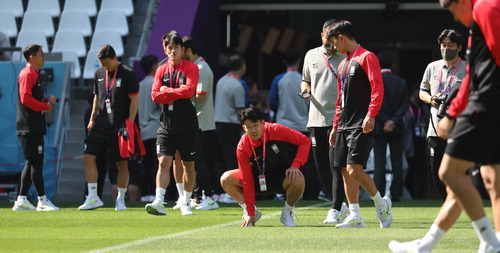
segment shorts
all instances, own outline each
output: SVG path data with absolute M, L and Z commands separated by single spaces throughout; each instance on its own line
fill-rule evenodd
M 41 134 L 29 134 L 25 135 L 18 135 L 18 139 L 21 145 L 23 153 L 24 158 L 27 160 L 39 160 L 43 161 L 44 155 L 44 136 Z
M 283 188 L 283 182 L 286 176 L 285 171 L 289 168 L 278 169 L 280 168 L 274 169 L 276 168 L 270 169 L 266 169 L 265 175 L 266 181 L 267 191 L 261 191 L 259 181 L 259 173 L 258 169 L 253 167 L 252 172 L 254 181 L 255 195 L 278 194 L 283 194 L 286 192 Z M 241 171 L 238 172 L 241 173 Z M 240 177 L 241 179 L 241 174 Z
M 373 141 L 372 132 L 365 134 L 363 133 L 361 128 L 345 130 L 336 133 L 336 139 L 334 155 L 334 166 L 343 168 L 347 166 L 347 164 L 360 164 L 366 167 L 366 163 L 369 157 L 371 149 L 373 145 Z
M 448 139 L 445 153 L 453 157 L 482 164 L 500 164 L 500 134 L 499 129 L 500 121 L 500 109 L 491 110 L 493 109 L 477 104 L 469 104 L 466 109 L 457 119 L 455 126 L 451 133 L 452 138 Z
M 197 134 L 196 132 L 187 134 L 178 134 L 174 135 L 165 133 L 161 131 L 158 131 L 157 136 L 157 143 L 156 141 L 157 148 L 157 156 L 174 156 L 176 151 L 179 150 L 180 155 L 182 161 L 190 162 L 194 161 L 194 156 L 196 152 L 196 142 Z
M 105 134 L 98 132 L 94 131 L 90 131 L 85 140 L 84 150 L 84 154 L 94 155 L 95 156 L 106 155 L 106 152 L 109 151 L 111 156 L 115 162 L 120 161 L 127 160 L 127 158 L 122 158 L 119 151 L 118 142 L 118 136 L 116 133 L 112 134 Z
M 129 181 L 129 185 L 135 185 L 139 186 L 140 184 L 140 166 L 137 161 L 128 160 Z M 117 184 L 117 180 L 118 170 L 115 162 L 108 162 L 107 165 L 108 166 L 109 180 L 112 185 L 116 185 Z

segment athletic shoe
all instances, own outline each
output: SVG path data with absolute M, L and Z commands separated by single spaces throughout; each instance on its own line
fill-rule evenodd
M 127 210 L 127 208 L 125 204 L 125 200 L 123 199 L 116 199 L 115 210 L 118 211 L 122 211 Z
M 332 201 L 331 198 L 330 199 L 326 192 L 322 191 L 321 190 L 318 196 L 318 199 L 323 201 L 330 202 Z
M 85 201 L 78 209 L 81 210 L 91 210 L 96 209 L 103 206 L 103 203 L 98 196 L 95 196 L 95 198 L 92 198 L 89 196 L 88 195 Z
M 199 204 L 194 208 L 197 210 L 212 210 L 220 208 L 216 201 L 213 201 L 212 198 L 206 197 L 204 197 L 200 204 Z
M 297 226 L 293 220 L 293 217 L 296 216 L 293 211 L 288 212 L 284 210 L 283 210 L 280 217 L 280 222 L 286 227 L 295 227 Z
M 20 201 L 19 200 L 15 201 L 14 205 L 12 209 L 14 211 L 34 211 L 37 209 L 26 199 L 24 199 Z
M 255 222 L 257 222 L 262 217 L 262 213 L 255 207 Z M 243 213 L 243 214 L 242 218 L 245 219 L 248 215 L 247 211 L 244 208 Z
M 362 218 L 361 217 L 357 217 L 356 215 L 351 213 L 351 214 L 344 219 L 343 223 L 339 224 L 336 225 L 337 228 L 365 228 L 366 226 Z
M 39 201 L 37 205 L 36 211 L 56 211 L 60 210 L 60 208 L 55 206 L 50 200 L 46 199 L 45 201 Z
M 273 200 L 278 201 L 285 200 L 285 195 L 283 194 L 275 194 L 275 196 Z
M 495 247 L 492 245 L 491 245 L 484 243 L 481 242 L 478 251 L 478 253 L 496 253 L 500 252 L 500 247 Z
M 173 206 L 173 209 L 176 210 L 180 209 L 182 204 L 184 203 L 184 201 L 182 197 L 179 197 L 177 201 L 176 200 L 176 205 Z
M 183 203 L 180 208 L 182 216 L 183 215 L 191 215 L 194 213 L 191 210 L 191 206 L 187 203 Z
M 220 197 L 220 195 L 216 194 L 214 194 L 210 197 L 215 201 L 219 201 Z
M 384 195 L 383 199 L 385 202 L 384 206 L 381 208 L 376 209 L 377 214 L 377 218 L 379 219 L 381 228 L 389 228 L 391 225 L 393 220 L 392 213 L 392 202 L 389 197 L 385 196 Z
M 147 213 L 154 215 L 166 215 L 166 210 L 163 204 L 164 203 L 158 203 L 152 202 L 154 203 L 148 204 L 145 207 L 145 211 L 146 209 Z
M 230 195 L 226 193 L 227 194 L 221 194 L 221 198 L 220 198 L 219 202 L 226 203 L 236 203 L 238 202 L 234 200 Z
M 201 202 L 199 203 L 198 204 L 196 199 L 191 199 L 191 202 L 188 204 L 192 207 L 190 208 L 196 208 L 201 205 Z
M 431 252 L 432 249 L 425 248 L 421 243 L 421 239 L 411 241 L 407 242 L 390 241 L 389 245 L 388 245 L 391 251 L 395 253 L 426 253 Z
M 337 224 L 339 224 L 343 222 L 346 217 L 350 214 L 350 212 L 346 204 L 344 203 L 342 203 L 341 210 L 339 211 L 334 209 L 330 209 L 328 212 L 326 219 L 325 218 L 324 223 Z

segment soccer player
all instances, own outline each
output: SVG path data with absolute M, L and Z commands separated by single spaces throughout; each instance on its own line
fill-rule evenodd
M 372 178 L 364 170 L 372 145 L 372 134 L 375 124 L 375 119 L 380 109 L 383 99 L 384 89 L 379 62 L 375 54 L 365 49 L 357 43 L 352 25 L 349 21 L 343 20 L 334 23 L 328 33 L 327 37 L 339 53 L 347 54 L 347 58 L 342 61 L 338 69 L 339 76 L 338 81 L 338 93 L 336 105 L 336 112 L 330 137 L 330 145 L 335 147 L 335 166 L 342 167 L 345 191 L 349 203 L 350 215 L 340 224 L 336 224 L 337 228 L 362 228 L 366 227 L 360 214 L 359 205 L 359 183 L 364 188 L 374 201 L 378 219 L 382 228 L 388 228 L 392 223 L 392 216 L 391 212 L 392 202 L 387 196 L 381 197 Z
M 103 45 L 98 51 L 98 58 L 102 67 L 96 70 L 94 81 L 94 97 L 90 119 L 87 128 L 90 131 L 85 140 L 83 160 L 85 167 L 85 171 L 88 188 L 89 193 L 84 203 L 79 208 L 79 210 L 91 210 L 104 206 L 97 194 L 97 186 L 98 172 L 96 162 L 97 156 L 104 155 L 109 151 L 115 162 L 118 169 L 117 183 L 118 187 L 118 195 L 116 201 L 115 210 L 119 211 L 127 209 L 124 200 L 129 181 L 128 160 L 121 157 L 118 145 L 118 129 L 123 126 L 126 120 L 134 121 L 137 114 L 138 106 L 138 96 L 139 85 L 132 69 L 119 62 L 114 49 L 109 45 Z
M 49 199 L 45 196 L 44 189 L 43 169 L 44 149 L 44 136 L 46 133 L 45 113 L 53 113 L 53 107 L 57 101 L 56 97 L 51 96 L 47 99 L 44 98 L 44 85 L 40 82 L 39 75 L 39 70 L 44 64 L 44 53 L 40 45 L 29 45 L 23 50 L 23 54 L 27 62 L 26 67 L 21 70 L 18 79 L 18 101 L 16 123 L 16 133 L 22 148 L 23 154 L 26 161 L 21 177 L 21 185 L 18 197 L 12 209 L 15 211 L 33 210 L 40 211 L 56 211 L 60 209 L 53 205 Z M 36 208 L 28 201 L 27 196 L 28 191 L 33 182 L 38 195 L 38 203 Z
M 286 201 L 280 219 L 284 226 L 291 227 L 297 226 L 293 220 L 293 208 L 303 194 L 305 186 L 304 176 L 299 168 L 306 163 L 308 158 L 311 142 L 307 137 L 299 132 L 275 123 L 268 123 L 264 121 L 261 112 L 255 108 L 247 108 L 240 112 L 240 119 L 246 133 L 241 138 L 236 151 L 239 169 L 230 170 L 224 173 L 221 178 L 221 184 L 226 192 L 243 207 L 244 219 L 240 226 L 246 227 L 255 225 L 261 216 L 261 212 L 254 207 L 256 194 L 262 194 L 275 193 L 286 194 Z M 295 158 L 291 159 L 288 150 L 290 144 L 298 146 Z
M 170 33 L 162 38 L 164 51 L 168 58 L 167 63 L 160 66 L 157 70 L 154 81 L 151 96 L 154 102 L 162 104 L 162 109 L 157 139 L 157 154 L 159 162 L 159 167 L 156 180 L 156 192 L 155 199 L 152 203 L 145 206 L 146 211 L 151 214 L 158 215 L 165 215 L 166 213 L 163 203 L 165 192 L 170 180 L 170 169 L 176 150 L 178 150 L 181 157 L 184 176 L 183 180 L 184 184 L 184 198 L 180 209 L 183 216 L 193 214 L 189 204 L 194 186 L 195 182 L 196 174 L 194 166 L 194 156 L 196 152 L 196 136 L 198 129 L 198 122 L 196 114 L 196 109 L 190 99 L 195 93 L 199 77 L 199 71 L 197 65 L 181 58 L 184 53 L 184 48 L 182 39 L 177 33 Z
M 500 252 L 500 243 L 496 237 L 485 213 L 480 196 L 469 177 L 465 172 L 472 162 L 478 162 L 482 164 L 481 171 L 486 188 L 489 190 L 497 231 L 500 226 L 500 195 L 500 184 L 497 178 L 500 167 L 500 139 L 497 120 L 500 116 L 498 83 L 500 79 L 500 52 L 497 47 L 500 40 L 500 36 L 497 32 L 500 28 L 500 3 L 495 0 L 440 0 L 440 5 L 450 11 L 456 20 L 470 27 L 469 48 L 469 65 L 467 69 L 467 74 L 457 96 L 447 111 L 447 116 L 439 122 L 437 131 L 439 135 L 449 139 L 439 172 L 441 178 L 449 190 L 448 196 L 436 220 L 424 238 L 409 242 L 403 243 L 392 241 L 389 246 L 393 252 L 430 252 L 458 217 L 463 207 L 471 219 L 474 228 L 480 240 L 480 246 L 478 252 Z M 453 131 L 449 134 L 450 128 L 455 125 Z

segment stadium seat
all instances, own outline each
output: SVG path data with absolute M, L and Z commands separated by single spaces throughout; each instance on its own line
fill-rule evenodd
M 0 11 L 0 22 L 1 26 L 0 27 L 0 31 L 4 33 L 8 38 L 13 38 L 17 36 L 18 32 L 16 21 L 13 12 L 9 11 Z
M 95 31 L 118 31 L 121 36 L 128 36 L 129 30 L 127 20 L 123 12 L 115 10 L 101 10 L 99 13 L 97 18 Z
M 95 0 L 65 0 L 64 11 L 74 11 L 74 10 L 87 12 L 89 17 L 94 17 L 97 15 L 97 11 L 96 4 Z
M 133 0 L 102 0 L 101 7 L 100 11 L 115 10 L 123 11 L 127 17 L 131 16 L 134 12 Z
M 92 28 L 88 14 L 86 11 L 78 10 L 74 10 L 68 11 L 64 10 L 61 15 L 61 18 L 59 24 L 58 32 L 65 31 L 80 31 L 84 37 L 88 37 L 92 35 Z
M 71 74 L 71 78 L 76 79 L 81 77 L 81 68 L 79 59 L 76 53 L 72 51 L 61 51 L 62 55 L 62 59 L 64 62 L 68 62 L 72 63 L 70 72 Z
M 87 53 L 85 42 L 83 35 L 78 31 L 58 31 L 55 37 L 53 48 L 52 47 L 52 52 L 72 51 L 76 53 L 78 57 L 85 57 Z
M 96 31 L 93 36 L 90 48 L 90 50 L 97 50 L 102 46 L 106 44 L 107 44 L 111 45 L 114 49 L 118 57 L 119 57 L 123 56 L 124 50 L 124 48 L 121 36 L 118 32 L 110 31 Z
M 99 68 L 100 67 L 100 63 L 98 59 L 97 58 L 97 50 L 89 50 L 86 59 L 83 74 L 83 78 L 86 79 L 92 79 L 94 78 L 95 70 Z
M 8 11 L 13 13 L 16 18 L 19 18 L 23 16 L 24 12 L 24 10 L 22 0 L 1 0 L 0 3 L 0 10 L 4 11 Z
M 27 11 L 45 11 L 50 12 L 50 13 L 53 18 L 61 16 L 60 15 L 60 9 L 59 0 L 32 0 L 28 2 Z
M 44 32 L 46 37 L 54 37 L 54 27 L 51 15 L 48 11 L 27 11 L 24 16 L 22 24 L 21 31 L 39 31 Z
M 38 31 L 21 31 L 18 35 L 16 45 L 16 47 L 19 47 L 23 49 L 28 45 L 33 44 L 37 44 L 41 45 L 44 52 L 49 52 L 49 49 L 46 36 L 45 36 L 44 32 Z M 22 51 L 20 52 L 18 51 L 14 51 L 12 57 L 12 61 L 26 61 L 22 55 Z

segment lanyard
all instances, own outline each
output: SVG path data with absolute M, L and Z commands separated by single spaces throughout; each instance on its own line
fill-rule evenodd
M 114 82 L 115 83 L 118 70 L 119 65 L 117 65 L 117 67 L 114 73 L 110 88 L 109 86 L 108 88 L 108 70 L 106 70 L 105 84 L 106 92 L 106 98 L 111 98 L 111 91 L 114 86 Z
M 174 75 L 173 77 L 175 70 L 175 65 L 168 63 L 171 68 L 168 69 L 168 71 L 170 78 L 170 87 L 172 88 L 176 88 L 180 86 L 179 81 L 179 80 L 181 73 L 181 69 L 183 64 L 183 60 L 182 60 L 179 66 L 179 68 L 176 75 L 175 82 L 175 83 L 174 82 Z M 179 85 L 176 87 L 174 87 L 174 84 L 175 84 Z
M 296 69 L 287 69 L 288 72 L 294 71 L 298 72 L 298 70 Z
M 417 113 L 416 122 L 414 124 L 414 126 L 420 126 L 421 120 L 421 109 L 419 106 L 418 109 Z M 410 104 L 409 108 L 411 116 L 415 119 L 415 114 L 412 106 Z
M 461 63 L 461 58 L 459 58 L 458 61 L 457 65 L 456 65 L 454 70 L 448 82 L 445 92 L 445 94 L 449 94 L 450 87 L 452 80 L 456 73 Z M 442 93 L 444 88 L 443 86 L 442 79 L 443 70 L 441 67 L 440 72 L 439 85 L 439 89 L 440 93 Z
M 350 60 L 349 61 L 348 65 L 344 73 L 345 74 L 341 76 L 341 89 L 344 90 L 344 89 L 347 84 L 347 80 L 349 75 L 349 71 L 353 58 L 354 58 L 359 47 L 359 43 L 352 55 Z
M 235 78 L 233 79 L 239 80 L 237 77 L 232 74 L 229 74 L 228 72 L 227 76 L 230 77 Z
M 326 57 L 324 53 L 322 53 L 322 57 L 329 70 L 331 71 L 335 78 L 339 77 L 338 76 L 337 73 L 335 73 L 334 69 L 332 67 Z
M 263 129 L 262 143 L 263 143 L 262 146 L 262 170 L 259 164 L 257 155 L 251 139 L 247 133 L 247 136 L 250 140 L 250 142 L 254 156 L 254 159 L 257 165 L 260 175 L 264 175 L 265 171 L 266 167 L 265 169 L 266 150 L 265 131 L 265 129 Z

